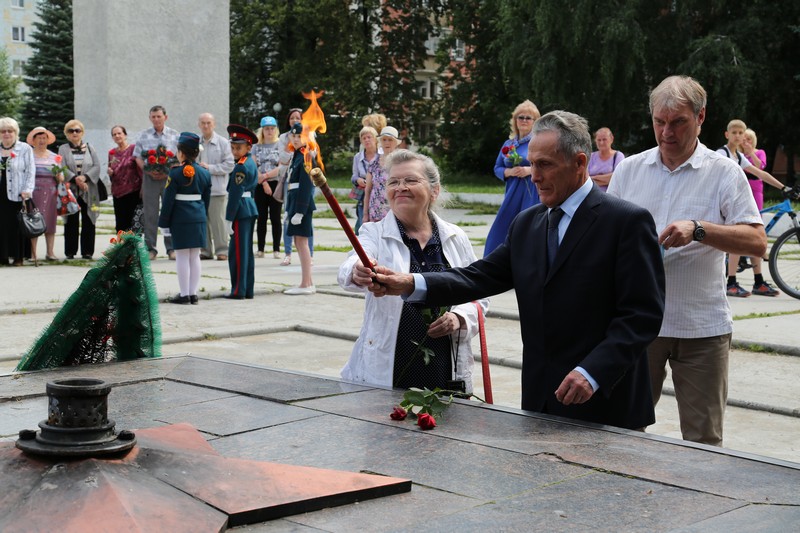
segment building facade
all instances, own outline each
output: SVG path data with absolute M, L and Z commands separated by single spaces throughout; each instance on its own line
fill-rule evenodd
M 34 30 L 34 23 L 39 20 L 37 13 L 38 0 L 0 0 L 2 8 L 2 19 L 0 19 L 0 34 L 2 38 L 0 45 L 4 47 L 9 59 L 9 66 L 13 76 L 23 78 L 24 68 L 27 62 L 34 52 L 30 46 L 31 36 Z M 20 88 L 24 91 L 25 87 L 23 83 Z

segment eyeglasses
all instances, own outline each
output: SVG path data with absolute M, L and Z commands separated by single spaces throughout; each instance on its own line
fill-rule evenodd
M 515 118 L 518 120 L 522 120 L 527 121 L 535 120 L 533 116 L 523 115 L 519 115 Z
M 78 128 L 73 128 L 71 129 L 67 129 L 67 133 L 81 133 L 82 131 L 82 129 Z
M 394 188 L 398 188 L 402 185 L 400 184 L 410 187 L 416 186 L 422 184 L 424 180 L 416 177 L 410 176 L 412 177 L 398 178 L 390 178 L 386 183 L 387 188 L 396 189 Z

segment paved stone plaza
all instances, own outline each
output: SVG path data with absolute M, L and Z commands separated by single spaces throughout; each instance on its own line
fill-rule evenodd
M 365 470 L 411 478 L 415 484 L 411 494 L 393 497 L 391 506 L 375 501 L 286 520 L 259 528 L 272 531 L 303 530 L 305 526 L 334 531 L 351 529 L 353 520 L 363 520 L 369 530 L 412 529 L 454 530 L 495 529 L 502 524 L 509 530 L 584 529 L 586 517 L 602 508 L 601 530 L 723 530 L 731 524 L 753 524 L 753 530 L 786 530 L 786 525 L 800 520 L 793 488 L 800 482 L 799 409 L 800 339 L 796 315 L 736 320 L 735 343 L 769 345 L 783 354 L 733 350 L 729 408 L 726 414 L 725 446 L 734 452 L 681 443 L 673 397 L 667 395 L 657 407 L 658 422 L 645 435 L 554 420 L 518 411 L 521 344 L 515 298 L 508 293 L 492 299 L 487 329 L 496 408 L 473 404 L 456 405 L 433 432 L 421 433 L 411 423 L 395 424 L 387 416 L 401 393 L 343 385 L 336 380 L 362 322 L 363 299 L 339 290 L 334 277 L 345 252 L 329 250 L 348 244 L 333 218 L 315 217 L 316 243 L 314 274 L 318 295 L 288 297 L 279 291 L 300 281 L 299 264 L 283 267 L 272 257 L 257 259 L 255 300 L 234 302 L 219 298 L 230 287 L 226 262 L 204 261 L 200 306 L 160 305 L 164 343 L 162 360 L 77 370 L 125 385 L 113 390 L 110 402 L 119 428 L 140 428 L 185 421 L 199 427 L 221 454 L 356 471 Z M 4 297 L 0 307 L 0 373 L 8 373 L 82 279 L 88 267 L 72 263 L 0 269 Z M 20 429 L 34 427 L 45 411 L 44 382 L 74 369 L 23 376 L 0 375 L 0 439 L 10 441 Z M 800 301 L 783 296 L 773 299 L 753 297 L 732 302 L 735 315 L 800 310 Z M 479 254 L 492 217 L 471 215 L 462 210 L 446 210 L 444 218 L 463 225 Z M 176 266 L 162 255 L 151 265 L 161 299 L 177 292 Z M 112 233 L 113 216 L 101 214 L 97 250 L 104 250 Z M 435 519 L 419 522 L 423 504 Z M 476 394 L 482 394 L 481 374 L 476 372 Z M 63 239 L 59 228 L 56 252 L 62 255 Z M 788 506 L 751 505 L 782 502 Z

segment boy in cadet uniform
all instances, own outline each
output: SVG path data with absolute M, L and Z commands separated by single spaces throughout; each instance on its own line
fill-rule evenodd
M 231 280 L 231 293 L 225 297 L 229 299 L 252 299 L 254 295 L 254 264 L 253 241 L 254 224 L 257 217 L 257 208 L 252 194 L 257 185 L 258 175 L 257 165 L 250 153 L 253 144 L 257 142 L 257 136 L 246 127 L 231 123 L 227 128 L 230 140 L 231 150 L 236 163 L 231 173 L 227 188 L 228 194 L 228 202 L 226 210 L 226 225 L 231 238 L 228 257 Z

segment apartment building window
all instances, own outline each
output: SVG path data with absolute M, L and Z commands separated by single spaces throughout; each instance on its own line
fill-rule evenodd
M 25 42 L 25 28 L 21 27 L 14 26 L 12 29 L 12 40 L 18 42 Z
M 417 136 L 419 143 L 424 144 L 430 142 L 435 141 L 436 123 L 424 122 L 418 125 L 417 130 Z
M 435 98 L 437 95 L 439 90 L 437 81 L 434 79 L 425 79 L 417 82 L 417 91 L 420 96 L 424 99 Z
M 451 59 L 458 61 L 463 61 L 465 57 L 465 44 L 463 40 L 459 39 L 455 39 L 454 47 L 451 50 Z
M 439 35 L 435 34 L 429 35 L 424 44 L 426 51 L 428 55 L 436 55 L 439 47 L 440 39 Z
M 23 60 L 13 60 L 12 65 L 12 75 L 16 77 L 21 77 L 24 73 L 24 68 L 27 63 Z
M 12 0 L 11 4 L 13 8 L 14 7 L 19 8 L 23 8 L 25 7 L 24 2 L 24 0 Z
M 421 81 L 423 82 L 418 82 L 418 93 L 422 98 L 426 99 L 430 97 L 429 93 L 429 89 L 428 82 L 426 81 Z

